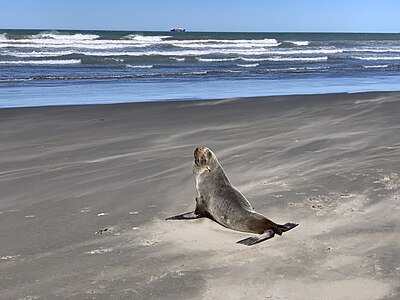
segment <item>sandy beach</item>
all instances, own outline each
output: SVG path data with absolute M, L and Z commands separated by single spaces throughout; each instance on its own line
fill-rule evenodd
M 266 97 L 215 100 L 0 109 L 0 299 L 363 299 L 400 299 L 400 92 Z M 285 234 L 251 247 L 240 245 L 235 242 L 252 235 L 227 229 L 207 219 L 184 221 L 164 221 L 168 217 L 193 210 L 195 189 L 191 172 L 193 149 L 198 146 L 208 146 L 215 152 L 233 184 L 245 194 L 256 210 L 278 223 L 295 222 L 301 225 Z

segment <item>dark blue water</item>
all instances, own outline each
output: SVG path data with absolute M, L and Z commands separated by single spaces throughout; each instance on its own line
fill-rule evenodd
M 323 34 L 301 33 L 201 33 L 62 31 L 38 31 L 0 30 L 0 107 L 126 102 L 183 99 L 204 99 L 246 96 L 368 91 L 391 90 L 400 90 L 400 34 Z

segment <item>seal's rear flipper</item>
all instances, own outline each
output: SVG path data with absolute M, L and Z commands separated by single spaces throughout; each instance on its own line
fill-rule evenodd
M 279 227 L 282 231 L 283 232 L 284 232 L 288 231 L 294 228 L 300 224 L 292 223 L 287 223 L 283 225 L 279 225 Z
M 274 237 L 275 234 L 273 230 L 271 229 L 269 229 L 259 236 L 250 237 L 239 241 L 237 243 L 249 246 L 256 244 Z
M 195 214 L 195 212 L 193 211 L 191 212 L 190 212 L 174 216 L 165 219 L 168 220 L 180 220 L 195 219 L 205 217 L 199 214 Z

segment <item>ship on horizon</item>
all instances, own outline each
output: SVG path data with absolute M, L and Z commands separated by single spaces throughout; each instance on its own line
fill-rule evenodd
M 170 29 L 170 32 L 183 32 L 187 31 L 183 28 L 174 28 Z

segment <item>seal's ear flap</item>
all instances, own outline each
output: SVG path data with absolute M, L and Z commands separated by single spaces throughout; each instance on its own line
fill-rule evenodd
M 207 158 L 210 159 L 211 159 L 212 155 L 211 151 L 208 149 L 207 154 Z
M 212 156 L 212 154 L 211 149 L 210 151 L 207 147 L 207 161 L 209 166 L 207 166 L 207 169 L 210 173 L 211 171 L 210 164 Z

